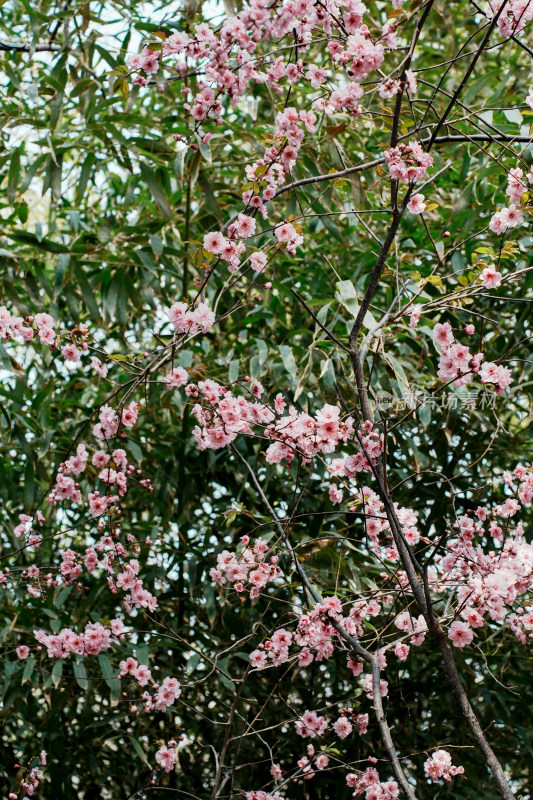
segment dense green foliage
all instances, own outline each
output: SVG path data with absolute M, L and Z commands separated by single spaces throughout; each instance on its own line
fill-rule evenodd
M 0 300 L 23 317 L 46 309 L 66 328 L 85 321 L 111 353 L 110 387 L 85 369 L 67 367 L 46 348 L 0 345 L 0 544 L 4 566 L 16 571 L 36 563 L 47 571 L 57 569 L 57 546 L 84 546 L 88 530 L 83 509 L 69 508 L 50 520 L 41 549 L 27 553 L 12 533 L 19 514 L 38 507 L 73 441 L 91 426 L 100 404 L 141 370 L 146 356 L 170 336 L 163 313 L 173 301 L 195 297 L 194 280 L 203 273 L 202 238 L 240 210 L 245 165 L 257 157 L 273 124 L 277 100 L 266 84 L 228 112 L 209 144 L 188 152 L 176 145 L 174 134 L 188 135 L 191 123 L 181 110 L 181 81 L 167 80 L 147 88 L 131 87 L 124 58 L 159 31 L 188 30 L 200 9 L 193 6 L 81 2 L 10 2 L 3 3 L 0 42 L 29 46 L 1 53 L 0 108 Z M 219 591 L 208 575 L 218 552 L 254 531 L 273 536 L 267 512 L 231 450 L 198 452 L 191 433 L 195 423 L 182 400 L 152 379 L 136 393 L 143 411 L 128 438 L 129 452 L 153 483 L 154 492 L 130 491 L 122 509 L 122 532 L 158 542 L 142 565 L 143 580 L 158 593 L 159 611 L 135 615 L 136 653 L 146 651 L 164 674 L 178 674 L 185 690 L 177 711 L 156 715 L 131 715 L 113 655 L 53 662 L 45 657 L 17 660 L 15 645 L 31 642 L 33 628 L 79 627 L 114 617 L 121 603 L 99 578 L 84 577 L 83 585 L 49 590 L 45 601 L 28 597 L 23 581 L 4 591 L 0 609 L 3 691 L 0 787 L 5 797 L 17 779 L 15 765 L 46 748 L 49 762 L 39 792 L 43 800 L 137 797 L 149 779 L 158 742 L 184 733 L 178 768 L 147 796 L 165 797 L 167 787 L 207 799 L 223 745 L 226 764 L 237 766 L 220 797 L 268 784 L 271 760 L 304 753 L 304 744 L 284 722 L 310 707 L 359 703 L 360 688 L 337 658 L 302 671 L 252 672 L 242 685 L 250 651 L 278 624 L 288 618 L 301 591 L 295 576 L 252 601 Z M 530 460 L 533 429 L 530 352 L 532 271 L 492 292 L 469 292 L 484 264 L 483 246 L 498 250 L 501 239 L 485 229 L 493 212 L 505 203 L 506 169 L 533 160 L 529 146 L 465 141 L 438 144 L 433 151 L 438 180 L 424 192 L 435 206 L 423 216 L 406 215 L 370 312 L 379 321 L 402 285 L 436 309 L 414 331 L 400 314 L 370 342 L 367 363 L 372 398 L 389 392 L 387 469 L 394 499 L 417 510 L 424 530 L 440 535 L 455 515 L 499 495 L 493 477 Z M 388 224 L 387 214 L 364 212 L 387 207 L 391 194 L 381 166 L 340 180 L 303 186 L 276 199 L 271 223 L 304 213 L 305 244 L 295 257 L 279 251 L 268 273 L 271 289 L 220 269 L 208 281 L 207 296 L 220 318 L 212 334 L 191 341 L 175 362 L 222 383 L 246 374 L 261 381 L 270 397 L 282 391 L 303 411 L 339 399 L 354 406 L 351 360 L 315 323 L 294 290 L 343 343 L 354 319 L 350 295 L 361 297 Z M 281 516 L 293 516 L 290 532 L 313 585 L 347 594 L 371 590 L 381 570 L 364 550 L 361 516 L 332 505 L 316 468 L 265 465 L 263 443 L 242 439 L 237 444 L 261 476 L 265 493 Z M 497 795 L 447 688 L 438 649 L 430 642 L 415 651 L 390 687 L 386 713 L 396 739 L 420 775 L 428 746 L 458 747 L 467 778 L 447 785 L 418 784 L 419 800 L 447 797 L 491 800 Z M 531 797 L 533 731 L 528 699 L 531 683 L 531 654 L 506 629 L 495 637 L 489 628 L 476 639 L 480 649 L 458 656 L 461 674 L 480 719 L 520 798 Z M 497 129 L 508 136 L 529 136 L 531 117 L 524 104 L 531 66 L 529 52 L 497 37 L 500 46 L 486 52 L 443 136 Z M 335 126 L 325 118 L 305 141 L 294 175 L 295 180 L 376 158 L 388 145 L 393 101 L 378 98 L 354 125 L 341 113 Z M 433 123 L 465 71 L 460 59 L 444 75 L 442 67 L 480 27 L 469 4 L 437 2 L 418 49 L 419 92 L 411 111 L 418 125 L 442 76 L 443 81 L 426 120 Z M 443 389 L 436 376 L 437 355 L 430 336 L 433 322 L 448 320 L 461 328 L 473 318 L 489 360 L 506 357 L 516 379 L 506 397 L 494 397 L 482 386 Z M 350 791 L 335 770 L 286 788 L 287 798 L 349 798 Z M 532 269 L 530 223 L 514 231 L 502 261 L 503 269 Z M 351 743 L 350 762 L 382 753 L 378 730 L 371 728 L 365 741 Z M 370 2 L 371 16 L 386 19 L 383 2 Z M 52 40 L 55 50 L 33 53 L 31 45 Z M 421 393 L 434 393 L 434 401 L 416 406 Z M 289 558 L 281 556 L 285 575 L 292 574 Z M 236 704 L 231 729 L 226 724 L 232 702 Z M 400 132 L 408 133 L 407 111 Z

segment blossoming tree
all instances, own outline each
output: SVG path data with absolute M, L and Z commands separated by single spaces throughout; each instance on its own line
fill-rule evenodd
M 533 582 L 530 345 L 533 91 L 530 87 L 532 2 L 295 0 L 150 5 L 44 0 L 37 8 L 9 1 L 2 19 L 1 283 L 0 326 L 1 389 L 3 734 L 0 776 L 8 798 L 146 798 L 167 796 L 280 800 L 284 798 L 529 798 L 531 727 L 522 694 L 528 692 Z

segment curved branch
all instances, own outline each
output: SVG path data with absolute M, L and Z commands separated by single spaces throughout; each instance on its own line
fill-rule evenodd
M 50 43 L 30 45 L 20 45 L 0 42 L 0 52 L 24 52 L 28 53 L 41 52 L 59 51 L 63 49 L 61 45 Z

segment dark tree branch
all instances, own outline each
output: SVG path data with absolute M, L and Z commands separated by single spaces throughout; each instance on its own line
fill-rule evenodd
M 0 42 L 0 52 L 23 52 L 27 53 L 40 52 L 59 51 L 63 49 L 61 45 L 55 44 L 53 42 L 33 45 L 20 45 Z

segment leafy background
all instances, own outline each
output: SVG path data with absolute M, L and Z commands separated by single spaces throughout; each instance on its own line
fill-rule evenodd
M 245 164 L 261 153 L 263 135 L 272 129 L 276 99 L 264 85 L 226 113 L 210 144 L 195 151 L 180 150 L 173 137 L 191 130 L 181 108 L 180 81 L 158 78 L 161 86 L 138 90 L 126 75 L 125 56 L 159 31 L 188 30 L 199 14 L 217 18 L 216 6 L 78 2 L 56 3 L 3 2 L 0 42 L 27 48 L 3 52 L 0 85 L 0 288 L 2 301 L 23 316 L 46 309 L 65 326 L 82 320 L 98 331 L 115 362 L 110 375 L 117 388 L 126 378 L 119 358 L 153 348 L 153 325 L 165 338 L 164 309 L 175 300 L 195 297 L 194 279 L 201 274 L 196 249 L 206 231 L 217 230 L 239 207 Z M 16 660 L 15 645 L 32 641 L 33 628 L 76 627 L 115 616 L 117 600 L 97 581 L 51 591 L 45 602 L 32 600 L 21 585 L 6 592 L 0 610 L 3 675 L 3 733 L 0 748 L 0 785 L 5 795 L 18 778 L 14 765 L 46 748 L 49 758 L 42 798 L 137 798 L 150 778 L 157 742 L 182 733 L 179 767 L 149 794 L 164 797 L 164 788 L 209 797 L 228 716 L 247 666 L 247 653 L 286 617 L 300 591 L 292 578 L 252 603 L 218 594 L 207 574 L 218 552 L 252 530 L 269 531 L 265 511 L 235 458 L 227 452 L 198 453 L 191 435 L 193 421 L 181 401 L 156 382 L 144 388 L 140 422 L 128 441 L 129 453 L 152 479 L 155 493 L 130 495 L 122 527 L 139 539 L 161 537 L 143 569 L 143 580 L 157 588 L 161 612 L 134 618 L 138 633 L 134 649 L 187 683 L 178 712 L 151 718 L 130 714 L 114 655 L 53 664 L 45 657 Z M 532 281 L 530 272 L 492 297 L 482 296 L 423 320 L 415 333 L 403 322 L 385 329 L 369 350 L 372 391 L 391 392 L 389 474 L 403 505 L 415 507 L 426 530 L 441 532 L 452 517 L 498 493 L 492 478 L 531 455 L 530 304 Z M 271 290 L 245 277 L 231 286 L 223 270 L 209 279 L 208 296 L 223 317 L 213 333 L 191 343 L 180 362 L 221 382 L 246 374 L 261 379 L 271 397 L 282 390 L 303 410 L 337 400 L 335 386 L 352 403 L 351 367 L 292 294 L 294 288 L 338 337 L 345 340 L 351 319 L 349 294 L 364 290 L 387 215 L 365 214 L 370 232 L 348 211 L 384 207 L 388 185 L 378 169 L 340 181 L 301 188 L 276 200 L 275 221 L 309 206 L 305 245 L 294 258 L 280 252 L 269 275 Z M 82 524 L 73 534 L 52 534 L 36 554 L 23 553 L 12 533 L 18 514 L 39 504 L 58 464 L 110 388 L 85 370 L 68 370 L 48 352 L 0 345 L 0 477 L 2 557 L 11 568 L 57 565 L 57 545 L 83 545 L 87 532 L 76 510 L 64 511 L 61 528 Z M 424 216 L 436 247 L 417 217 L 406 218 L 371 313 L 379 320 L 394 298 L 397 275 L 428 301 L 443 300 L 478 274 L 481 245 L 499 246 L 496 237 L 481 233 L 494 209 L 504 204 L 505 169 L 515 166 L 517 147 L 451 143 L 435 148 L 435 169 L 451 163 L 427 193 L 438 206 Z M 287 721 L 306 708 L 340 703 L 365 707 L 340 658 L 302 671 L 251 673 L 238 699 L 226 758 L 236 764 L 234 792 L 268 784 L 271 755 L 287 764 L 305 749 Z M 314 584 L 348 594 L 372 589 L 378 570 L 363 549 L 360 517 L 332 507 L 317 472 L 308 468 L 266 468 L 260 443 L 240 442 L 239 447 L 258 468 L 268 497 L 282 515 L 302 496 L 291 532 Z M 386 711 L 405 756 L 419 776 L 428 746 L 457 746 L 467 777 L 448 786 L 419 784 L 419 798 L 495 798 L 486 773 L 451 699 L 437 652 L 428 644 L 416 651 L 391 686 Z M 523 800 L 530 798 L 532 733 L 529 703 L 531 657 L 508 632 L 494 636 L 489 630 L 479 652 L 462 657 L 461 671 L 484 728 Z M 410 414 L 401 405 L 409 389 L 436 390 L 436 354 L 429 338 L 434 321 L 448 319 L 458 326 L 472 321 L 472 311 L 486 318 L 480 328 L 492 360 L 513 349 L 514 391 L 491 408 L 479 395 L 470 404 L 425 406 Z M 530 73 L 530 54 L 511 42 L 487 52 L 461 100 L 476 113 L 480 131 L 489 123 L 510 135 L 529 135 L 531 119 L 524 104 Z M 373 157 L 387 147 L 392 102 L 376 97 L 354 126 L 339 114 L 338 126 L 321 122 L 316 134 L 307 136 L 294 178 L 313 176 Z M 433 24 L 420 42 L 415 69 L 425 68 L 414 113 L 425 110 L 441 67 L 479 27 L 467 3 L 439 2 L 432 11 Z M 285 789 L 288 797 L 339 798 L 351 796 L 339 771 Z M 508 268 L 530 266 L 530 224 L 518 230 Z M 372 727 L 366 739 L 331 757 L 355 761 L 382 748 Z M 450 92 L 463 74 L 461 60 L 445 76 L 442 89 Z M 257 715 L 267 736 L 241 736 Z M 371 1 L 369 14 L 384 21 L 389 7 Z M 444 242 L 458 249 L 438 266 Z M 473 131 L 469 122 L 457 122 L 448 132 Z M 53 43 L 53 51 L 33 52 L 34 44 Z M 209 659 L 225 650 L 212 671 Z M 434 106 L 443 108 L 447 98 L 441 93 Z

